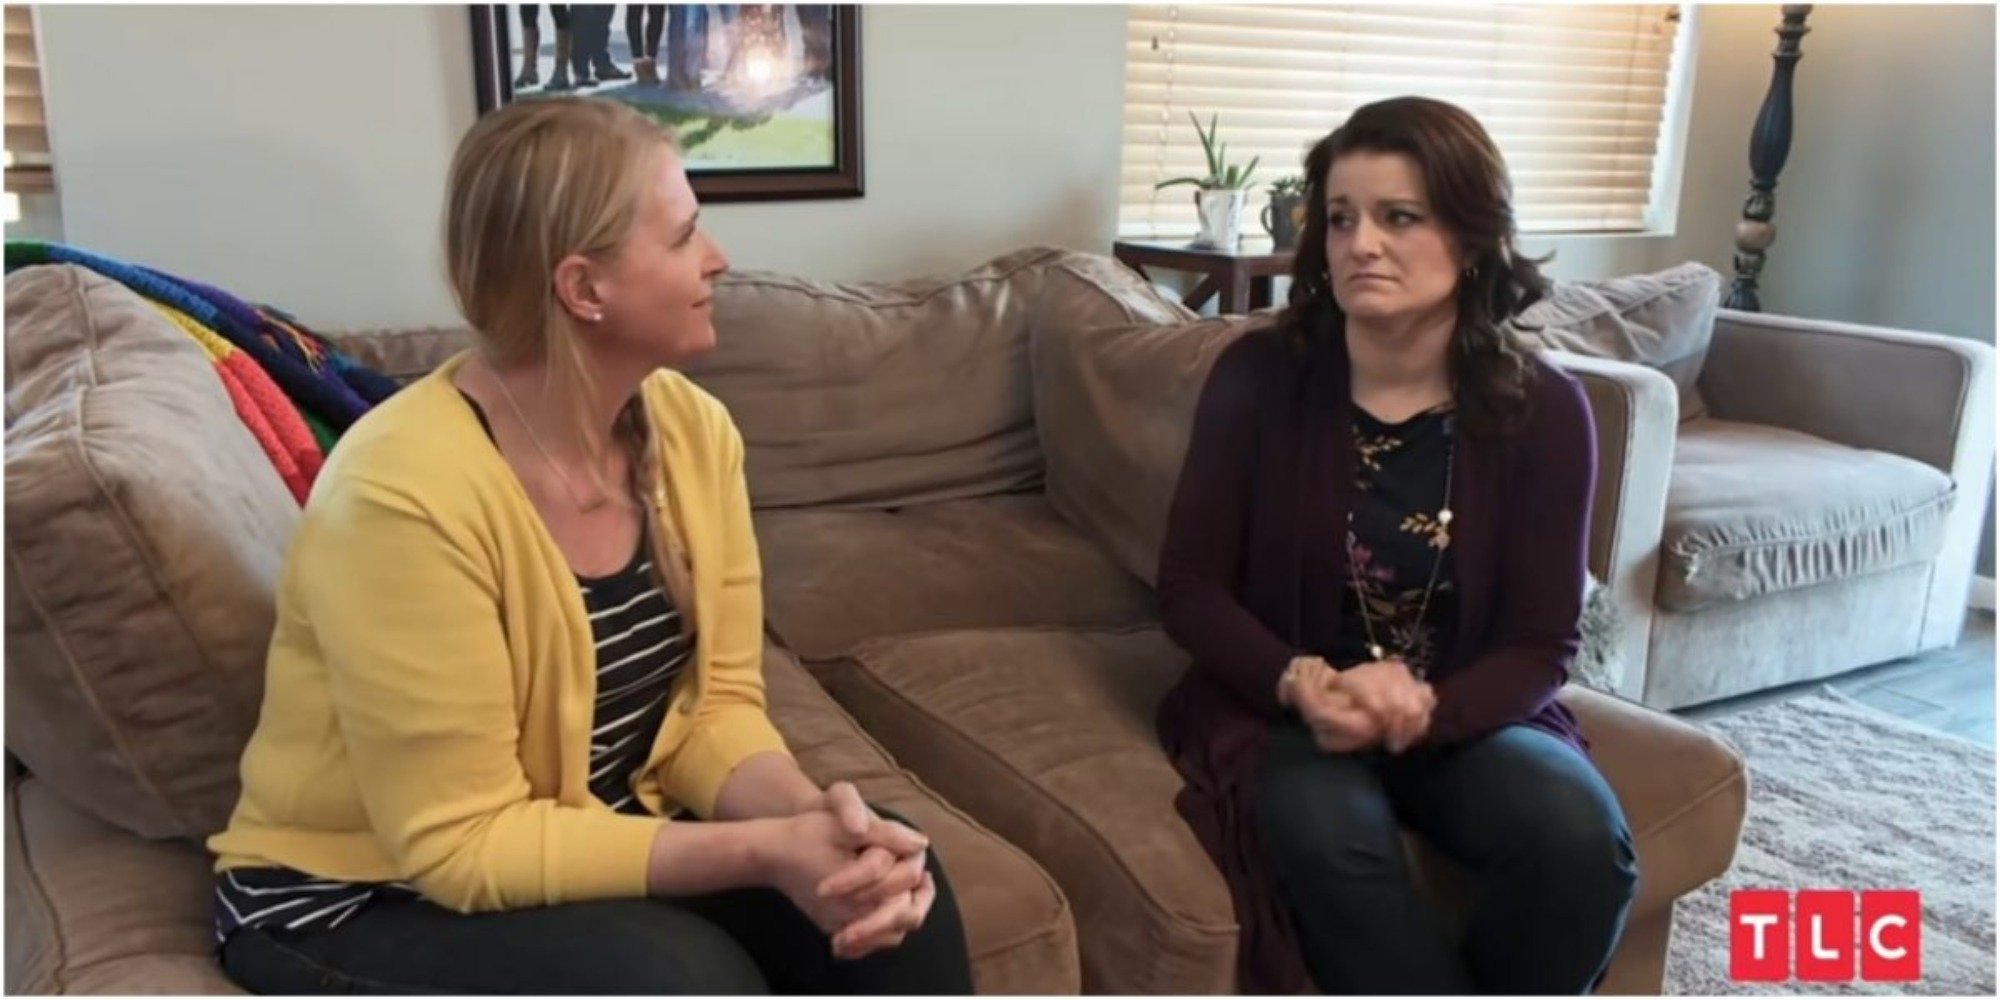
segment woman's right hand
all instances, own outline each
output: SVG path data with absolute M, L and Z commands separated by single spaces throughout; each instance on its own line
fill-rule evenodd
M 857 882 L 864 884 L 877 882 L 881 874 L 876 867 L 884 856 L 900 860 L 923 855 L 928 843 L 920 834 L 897 822 L 877 819 L 859 836 L 847 829 L 831 810 L 814 809 L 771 822 L 763 847 L 765 882 L 783 894 L 837 944 L 845 940 L 841 932 L 882 911 L 887 901 L 872 893 L 827 892 L 828 887 Z
M 1338 673 L 1322 659 L 1312 658 L 1300 662 L 1295 669 L 1290 688 L 1291 703 L 1314 734 L 1316 744 L 1328 753 L 1349 753 L 1370 748 L 1383 741 L 1384 732 L 1379 720 L 1365 710 L 1347 693 L 1339 688 Z
M 1435 705 L 1435 696 L 1431 687 L 1416 677 L 1403 661 L 1391 659 L 1357 664 L 1338 674 L 1338 686 L 1383 725 L 1385 743 L 1392 752 L 1399 753 L 1420 738 L 1429 728 L 1430 714 Z

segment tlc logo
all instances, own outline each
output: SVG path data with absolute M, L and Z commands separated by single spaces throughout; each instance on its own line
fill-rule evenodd
M 1730 907 L 1730 978 L 1738 981 L 1779 982 L 1794 978 L 1804 981 L 1845 982 L 1855 980 L 1858 962 L 1860 980 L 1874 982 L 1915 982 L 1921 977 L 1921 896 L 1914 890 L 1873 891 L 1801 890 L 1794 894 L 1785 890 L 1741 890 L 1732 892 Z

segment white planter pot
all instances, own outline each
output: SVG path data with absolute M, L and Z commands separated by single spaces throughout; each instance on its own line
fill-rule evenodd
M 1202 246 L 1232 249 L 1239 243 L 1243 233 L 1245 212 L 1248 200 L 1248 192 L 1236 189 L 1220 190 L 1203 189 L 1194 193 L 1199 221 L 1199 234 L 1195 242 Z

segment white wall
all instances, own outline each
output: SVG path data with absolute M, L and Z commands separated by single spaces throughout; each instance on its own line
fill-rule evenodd
M 437 250 L 444 177 L 455 142 L 475 117 L 468 19 L 464 6 L 274 7 L 41 7 L 41 55 L 61 190 L 63 236 L 72 243 L 203 280 L 292 309 L 308 322 L 329 328 L 453 322 Z M 1114 220 L 1123 62 L 1122 7 L 880 7 L 862 11 L 865 199 L 711 206 L 704 216 L 739 268 L 766 268 L 849 281 L 951 271 L 1021 245 L 1043 243 L 1103 249 Z
M 474 118 L 468 20 L 463 6 L 274 7 L 40 7 L 42 57 L 61 196 L 59 224 L 70 242 L 206 280 L 289 308 L 325 327 L 451 322 L 455 316 L 439 273 L 436 232 L 445 169 L 456 139 Z M 1123 7 L 869 6 L 863 11 L 863 113 L 868 196 L 857 200 L 711 206 L 704 216 L 738 265 L 848 281 L 948 272 L 1016 247 L 1041 242 L 1105 252 L 1114 228 L 1123 58 Z M 1777 190 L 1779 236 L 1763 276 L 1766 309 L 1994 340 L 1994 11 L 1988 6 L 1817 6 L 1796 79 L 1794 144 Z M 1694 86 L 1678 221 L 1672 234 L 1528 240 L 1530 251 L 1556 250 L 1555 275 L 1572 278 L 1632 273 L 1695 258 L 1731 275 L 1732 229 L 1748 189 L 1747 138 L 1770 76 L 1776 5 L 1704 6 L 1696 13 Z M 104 73 L 106 64 L 144 68 L 137 75 Z
M 436 252 L 444 173 L 456 139 L 474 119 L 468 16 L 464 7 L 44 6 L 38 9 L 44 83 L 67 242 L 196 278 L 287 308 L 309 323 L 330 327 L 444 322 L 454 315 Z
M 859 200 L 723 205 L 704 208 L 704 218 L 739 266 L 850 280 L 949 273 L 1019 247 L 1040 243 L 1107 253 L 1115 224 L 1122 115 L 1124 8 L 1116 6 L 925 6 L 865 6 L 862 39 L 866 197 Z

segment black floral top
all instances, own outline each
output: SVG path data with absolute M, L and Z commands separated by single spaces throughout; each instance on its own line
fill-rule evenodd
M 1458 607 L 1448 529 L 1437 520 L 1445 498 L 1455 419 L 1448 406 L 1423 412 L 1397 424 L 1385 424 L 1358 407 L 1354 408 L 1356 507 L 1347 543 L 1354 565 L 1344 585 L 1345 599 L 1337 643 L 1326 659 L 1339 668 L 1373 659 L 1359 603 L 1365 601 L 1373 619 L 1375 638 L 1391 657 L 1399 653 L 1421 675 L 1442 659 Z M 1425 609 L 1425 593 L 1435 567 L 1438 579 Z

